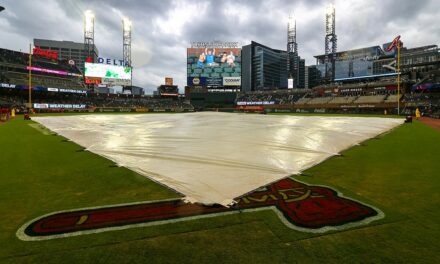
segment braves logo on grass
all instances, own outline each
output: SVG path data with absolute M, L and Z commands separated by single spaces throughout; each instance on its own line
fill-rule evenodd
M 229 208 L 221 206 L 206 206 L 198 204 L 188 204 L 179 199 L 167 200 L 110 206 L 97 208 L 89 208 L 70 211 L 58 212 L 41 217 L 26 224 L 17 231 L 17 236 L 23 240 L 40 240 L 86 234 L 144 226 L 149 226 L 237 213 L 250 211 L 273 210 L 287 227 L 301 231 L 318 233 L 365 224 L 383 217 L 383 213 L 379 210 L 355 200 L 346 198 L 336 191 L 328 187 L 322 186 L 312 186 L 287 178 L 257 190 L 238 199 L 235 207 Z

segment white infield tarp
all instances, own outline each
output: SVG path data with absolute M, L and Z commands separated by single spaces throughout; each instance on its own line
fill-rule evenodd
M 293 174 L 297 174 L 310 167 L 317 164 L 341 151 L 402 124 L 402 119 L 358 117 L 317 117 L 236 114 L 204 112 L 205 113 L 167 114 L 87 115 L 55 117 L 37 117 L 33 119 L 53 131 L 75 142 L 90 151 L 114 161 L 118 165 L 126 167 L 173 189 L 183 194 L 188 201 L 209 204 L 216 203 L 227 205 L 235 198 L 268 184 Z

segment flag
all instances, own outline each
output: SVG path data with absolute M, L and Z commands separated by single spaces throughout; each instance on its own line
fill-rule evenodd
M 395 48 L 398 47 L 399 41 L 400 43 L 400 37 L 401 37 L 399 34 L 398 36 L 394 38 L 394 39 L 385 50 L 387 52 L 389 52 Z

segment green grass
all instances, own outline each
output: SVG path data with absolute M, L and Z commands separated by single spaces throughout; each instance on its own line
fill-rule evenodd
M 392 262 L 433 263 L 438 262 L 440 238 L 440 142 L 440 133 L 418 122 L 404 125 L 386 134 L 343 152 L 342 156 L 332 158 L 306 171 L 304 176 L 295 176 L 301 181 L 332 186 L 343 192 L 347 196 L 365 201 L 383 210 L 386 215 L 385 219 L 364 227 L 321 235 L 312 235 L 292 230 L 284 226 L 272 212 L 246 213 L 158 226 L 132 229 L 37 242 L 24 242 L 16 238 L 15 233 L 20 226 L 31 219 L 54 211 L 94 206 L 178 197 L 175 193 L 125 168 L 114 167 L 112 162 L 91 153 L 82 151 L 80 147 L 59 137 L 31 127 L 32 122 L 17 119 L 0 126 L 0 263 L 156 263 L 160 262 L 171 263 L 291 263 L 320 262 L 341 263 L 366 262 L 371 263 Z

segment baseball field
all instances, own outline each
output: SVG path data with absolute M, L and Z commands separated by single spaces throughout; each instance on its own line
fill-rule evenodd
M 440 131 L 434 127 L 439 123 L 435 121 L 424 122 L 418 121 L 403 125 L 349 149 L 304 172 L 242 197 L 234 208 L 226 209 L 220 206 L 211 207 L 183 204 L 180 200 L 181 195 L 126 168 L 95 154 L 31 121 L 26 121 L 18 117 L 0 125 L 0 263 L 250 263 L 437 263 L 439 257 L 440 231 Z

